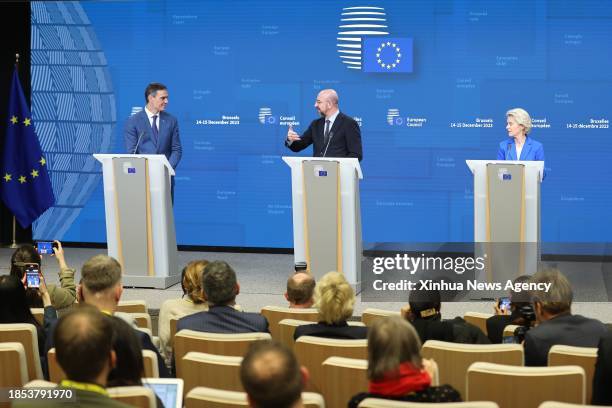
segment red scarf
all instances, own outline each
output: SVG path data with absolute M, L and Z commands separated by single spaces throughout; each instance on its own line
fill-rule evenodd
M 431 379 L 429 375 L 424 369 L 418 370 L 409 362 L 405 362 L 400 365 L 398 371 L 385 375 L 384 379 L 369 382 L 369 392 L 387 396 L 402 396 L 414 392 L 423 391 L 431 385 Z

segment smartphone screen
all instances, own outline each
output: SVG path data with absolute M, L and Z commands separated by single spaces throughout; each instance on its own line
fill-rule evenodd
M 511 304 L 510 298 L 506 297 L 502 297 L 504 298 L 500 298 L 499 303 L 499 308 L 504 311 L 509 312 L 510 312 L 510 302 Z
M 32 268 L 26 270 L 26 284 L 28 288 L 39 288 L 40 286 L 40 278 L 38 269 L 36 266 L 36 269 Z
M 53 242 L 44 241 L 41 241 L 37 242 L 37 250 L 40 255 L 51 254 L 51 256 L 54 252 L 53 251 Z

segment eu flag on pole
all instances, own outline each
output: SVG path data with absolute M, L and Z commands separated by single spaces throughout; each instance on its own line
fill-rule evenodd
M 378 38 L 365 38 L 363 41 L 363 72 L 378 72 L 409 73 L 413 72 L 413 38 L 394 38 L 380 37 Z
M 12 80 L 9 102 L 9 114 L 6 126 L 6 136 L 0 164 L 0 197 L 15 216 L 20 225 L 24 228 L 28 227 L 44 212 L 53 205 L 55 201 L 45 159 L 42 153 L 40 144 L 35 132 L 30 112 L 15 68 Z

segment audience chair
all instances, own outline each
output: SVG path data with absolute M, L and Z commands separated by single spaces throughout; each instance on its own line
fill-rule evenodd
M 539 367 L 523 367 L 481 362 L 477 362 L 470 366 L 467 373 L 465 400 L 489 400 L 494 401 L 502 408 L 537 408 L 542 402 L 554 399 L 563 402 L 584 404 L 586 400 L 586 389 L 584 368 L 576 366 Z
M 144 386 L 125 386 L 121 387 L 115 387 L 107 388 L 108 394 L 112 399 L 134 407 L 145 408 L 156 408 L 157 403 L 155 394 L 153 390 Z
M 487 335 L 487 329 L 486 322 L 488 318 L 494 315 L 490 313 L 470 312 L 466 312 L 464 315 L 464 319 L 465 321 L 474 325 L 480 328 L 485 335 Z
M 221 408 L 244 407 L 248 407 L 247 394 L 243 392 L 220 390 L 204 387 L 196 387 L 187 393 L 185 400 L 185 408 Z M 302 392 L 302 398 L 304 407 L 309 408 L 325 408 L 325 403 L 322 396 L 318 394 L 309 392 Z
M 503 337 L 512 336 L 514 336 L 514 333 L 517 328 L 521 326 L 518 325 L 506 325 L 503 331 Z
M 540 404 L 538 408 L 595 408 L 600 407 L 602 406 L 588 405 L 576 404 L 570 403 L 566 403 L 555 401 L 547 401 Z
M 177 331 L 177 323 L 179 319 L 175 318 L 171 318 L 173 319 L 170 319 L 170 338 L 173 341 Z
M 323 379 L 322 364 L 328 358 L 333 356 L 367 360 L 367 339 L 356 340 L 334 339 L 310 336 L 302 336 L 296 340 L 294 350 L 297 358 L 301 365 L 305 366 L 309 371 L 311 375 L 308 391 L 321 392 L 323 384 Z
M 32 314 L 36 320 L 41 326 L 42 327 L 44 323 L 43 324 L 44 318 L 44 308 L 30 308 L 30 310 Z
M 49 376 L 50 381 L 54 383 L 58 383 L 62 380 L 67 378 L 65 373 L 57 361 L 56 353 L 55 348 L 51 348 L 47 354 L 47 361 Z
M 38 346 L 38 338 L 37 331 L 34 325 L 23 323 L 12 323 L 10 324 L 0 324 L 0 342 L 18 342 L 22 344 L 24 348 L 26 356 L 28 380 L 29 381 L 36 379 L 43 379 L 41 364 Z
M 495 402 L 487 401 L 461 402 L 449 403 L 430 403 L 408 402 L 402 402 L 385 399 L 371 398 L 366 398 L 357 406 L 360 408 L 500 408 Z
M 294 349 L 294 334 L 297 327 L 301 325 L 313 324 L 313 322 L 304 320 L 288 319 L 284 319 L 279 322 L 280 336 L 279 341 L 283 344 L 290 348 Z M 363 322 L 349 321 L 347 325 L 354 326 L 365 326 Z
M 432 340 L 428 340 L 423 345 L 421 354 L 425 358 L 434 359 L 438 365 L 439 383 L 452 385 L 464 398 L 466 389 L 465 378 L 467 370 L 472 363 L 480 361 L 520 366 L 524 365 L 523 347 L 518 344 L 492 344 L 482 345 L 454 343 Z
M 400 312 L 373 308 L 368 308 L 363 311 L 361 318 L 361 322 L 363 322 L 366 326 L 370 327 L 374 321 L 380 318 L 388 317 L 393 316 L 401 316 Z
M 368 364 L 367 360 L 338 357 L 329 357 L 323 362 L 321 370 L 321 381 L 322 385 L 321 392 L 328 407 L 346 407 L 347 403 L 355 394 L 367 391 L 369 383 L 367 376 L 367 368 Z
M 143 349 L 142 352 L 143 356 L 144 368 L 144 373 L 143 377 L 150 378 L 159 378 L 159 373 L 158 358 L 156 353 L 151 350 Z
M 592 386 L 595 368 L 595 364 L 597 359 L 597 348 L 579 347 L 560 345 L 555 345 L 549 350 L 548 359 L 548 366 L 553 366 L 576 365 L 581 367 L 585 370 L 586 392 L 586 401 L 590 403 L 592 396 Z
M 135 313 L 137 312 L 131 312 L 129 313 L 128 313 L 134 320 L 138 328 L 144 328 L 148 329 L 152 331 L 152 327 L 151 316 L 147 313 L 141 312 Z
M 182 365 L 184 384 L 184 390 L 185 394 L 197 386 L 202 386 L 215 389 L 244 392 L 244 390 L 241 384 L 240 373 L 240 367 L 243 357 L 237 356 L 226 356 L 195 352 L 188 352 L 182 359 Z
M 303 308 L 294 308 L 275 306 L 266 306 L 261 309 L 261 314 L 268 320 L 270 333 L 273 339 L 280 341 L 280 333 L 279 322 L 284 319 L 293 319 L 307 321 L 317 323 L 319 318 L 319 314 L 317 309 L 311 308 L 301 309 Z
M 23 344 L 19 342 L 4 342 L 0 344 L 0 387 L 5 388 L 10 388 L 21 387 L 28 382 L 28 372 L 26 354 Z
M 148 308 L 145 300 L 125 300 L 123 301 L 119 301 L 116 311 L 127 313 L 148 313 Z
M 272 339 L 269 333 L 237 333 L 227 334 L 211 333 L 189 330 L 182 330 L 176 334 L 174 341 L 174 355 L 176 366 L 176 373 L 178 378 L 183 378 L 182 365 L 182 359 L 188 352 L 193 351 L 212 354 L 231 356 L 243 356 L 248 349 L 251 343 L 255 341 Z
M 57 383 L 52 382 L 44 380 L 34 380 L 27 383 L 22 387 L 27 388 L 55 388 L 57 387 Z

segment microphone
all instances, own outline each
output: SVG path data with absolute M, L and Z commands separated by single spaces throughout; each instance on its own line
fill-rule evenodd
M 132 153 L 132 154 L 136 154 L 136 152 L 137 150 L 142 137 L 143 136 L 145 132 L 143 130 L 141 133 L 140 131 L 137 141 L 137 143 Z
M 334 135 L 334 132 L 332 131 L 330 131 L 328 141 L 324 151 L 322 157 L 325 157 L 330 143 Z

